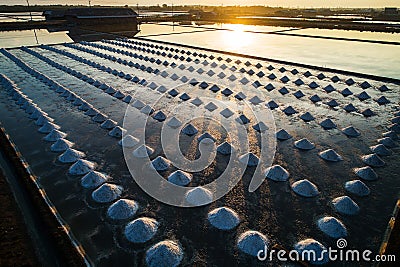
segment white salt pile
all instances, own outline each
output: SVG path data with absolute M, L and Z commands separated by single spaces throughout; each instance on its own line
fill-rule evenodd
M 75 162 L 80 159 L 84 157 L 85 157 L 85 153 L 71 148 L 68 148 L 65 152 L 58 157 L 58 160 L 63 163 L 71 163 Z
M 95 171 L 91 171 L 81 178 L 81 186 L 87 189 L 92 189 L 96 188 L 106 182 L 109 178 L 109 176 L 103 173 L 102 173 Z
M 165 112 L 164 114 L 162 111 L 159 111 L 153 115 L 153 119 L 154 119 L 160 122 L 164 121 L 166 118 Z
M 168 181 L 176 185 L 182 186 L 186 186 L 187 185 L 191 182 L 192 178 L 192 175 L 189 173 L 179 170 L 177 170 L 169 175 L 168 177 Z
M 228 118 L 232 116 L 233 114 L 234 116 L 234 112 L 233 112 L 228 108 L 226 108 L 219 113 L 226 118 Z
M 291 185 L 292 190 L 297 194 L 304 197 L 314 197 L 318 195 L 319 193 L 317 186 L 308 180 L 307 179 L 303 179 L 295 182 Z
M 211 112 L 217 109 L 219 107 L 212 102 L 209 102 L 208 104 L 204 106 L 204 108 Z
M 249 152 L 239 157 L 239 161 L 244 164 L 247 164 L 247 166 L 257 166 L 259 162 L 259 158 L 254 154 L 251 152 Z
M 202 187 L 196 187 L 187 192 L 187 193 L 185 197 L 186 201 L 191 204 L 196 206 L 200 206 L 208 204 L 212 202 L 213 198 L 212 192 Z
M 208 220 L 212 226 L 213 225 L 216 228 L 222 230 L 229 230 L 233 229 L 239 224 L 240 220 L 238 214 L 233 210 L 227 207 L 221 207 L 213 210 L 208 213 Z
M 253 129 L 254 129 L 258 132 L 264 132 L 269 129 L 267 125 L 264 122 L 260 122 L 258 123 L 254 125 L 253 124 Z
M 183 258 L 183 251 L 180 245 L 173 241 L 166 240 L 158 243 L 149 248 L 146 253 L 146 262 L 149 267 L 175 267 L 179 265 Z
M 197 139 L 200 143 L 202 141 L 206 143 L 212 143 L 216 141 L 214 137 L 210 134 L 207 132 L 204 133 L 197 138 Z
M 305 259 L 303 260 L 306 260 L 312 264 L 314 264 L 318 265 L 327 263 L 329 260 L 327 253 L 324 253 L 328 250 L 321 243 L 313 239 L 309 238 L 310 239 L 305 239 L 300 241 L 294 245 L 294 249 L 300 254 L 298 255 L 305 255 Z M 313 253 L 309 252 L 313 250 Z M 308 253 L 303 253 L 303 252 L 307 252 Z M 313 256 L 315 253 L 315 257 Z
M 102 123 L 107 120 L 107 116 L 99 112 L 99 113 L 96 114 L 92 119 L 93 121 L 98 123 Z
M 166 171 L 171 165 L 171 161 L 161 156 L 159 156 L 153 160 L 152 161 L 152 165 L 155 170 L 160 171 Z
M 317 221 L 317 225 L 322 232 L 331 237 L 336 239 L 346 237 L 347 235 L 347 230 L 344 224 L 340 221 L 334 217 L 328 216 L 322 218 Z
M 139 207 L 138 203 L 136 201 L 127 199 L 120 199 L 115 202 L 108 208 L 107 212 L 107 216 L 114 220 L 123 220 L 131 218 L 135 215 Z
M 287 130 L 282 129 L 280 130 L 276 133 L 276 135 L 277 139 L 283 141 L 283 140 L 287 140 L 293 137 L 286 131 Z
M 74 145 L 75 144 L 65 139 L 61 138 L 55 142 L 55 143 L 51 145 L 50 149 L 54 152 L 62 152 L 66 150 Z
M 119 198 L 122 193 L 123 189 L 122 187 L 114 184 L 104 183 L 98 188 L 92 192 L 92 196 L 93 200 L 99 203 L 106 203 L 111 202 Z
M 142 217 L 142 218 L 135 219 L 135 220 L 127 224 L 124 231 L 125 236 L 130 242 L 135 243 L 143 243 L 149 241 L 156 233 L 158 229 L 159 224 L 155 219 L 146 217 Z
M 95 163 L 86 160 L 80 159 L 72 165 L 69 169 L 69 174 L 74 175 L 83 175 L 89 172 L 95 168 Z
M 253 104 L 256 105 L 257 105 L 265 101 L 261 99 L 257 96 L 252 97 L 249 101 Z
M 369 195 L 370 191 L 370 190 L 367 185 L 365 185 L 362 181 L 358 180 L 353 180 L 345 183 L 345 189 L 349 192 L 355 195 L 360 196 L 365 196 Z
M 359 211 L 359 207 L 350 197 L 346 196 L 341 196 L 343 197 L 338 197 L 332 200 L 332 204 L 335 210 L 336 211 L 342 214 L 347 215 L 354 215 L 358 213 Z
M 131 148 L 135 146 L 139 143 L 139 139 L 136 138 L 131 135 L 125 135 L 123 139 L 118 142 L 119 144 L 120 145 L 124 147 Z
M 349 137 L 355 137 L 360 136 L 360 132 L 355 128 L 352 126 L 351 126 L 341 129 L 342 133 L 343 133 Z
M 370 148 L 371 151 L 379 156 L 388 156 L 392 154 L 392 151 L 384 146 L 385 145 L 379 144 L 378 145 L 372 146 Z
M 140 112 L 147 115 L 151 115 L 154 111 L 154 109 L 149 105 L 145 105 L 144 107 L 140 109 Z
M 279 165 L 274 165 L 266 169 L 265 176 L 270 179 L 274 181 L 286 181 L 289 177 L 289 172 L 281 166 Z
M 44 137 L 44 140 L 50 142 L 54 142 L 58 140 L 59 139 L 63 138 L 67 136 L 67 134 L 56 129 L 53 129 L 48 135 Z
M 397 146 L 397 145 L 393 140 L 391 137 L 383 137 L 385 138 L 377 139 L 378 143 L 382 144 L 386 147 L 389 148 L 393 148 Z M 393 135 L 392 133 L 391 135 Z M 397 138 L 397 135 L 396 136 Z
M 119 126 L 117 126 L 113 128 L 108 134 L 110 136 L 117 138 L 121 138 L 127 131 L 123 128 Z
M 304 121 L 307 122 L 315 120 L 315 116 L 314 118 L 309 112 L 307 112 L 303 114 L 299 117 Z
M 144 104 L 141 100 L 138 99 L 136 100 L 132 103 L 132 107 L 133 107 L 139 110 L 143 108 L 145 106 L 145 102 Z
M 255 257 L 257 257 L 258 253 L 260 250 L 264 251 L 269 246 L 269 242 L 268 238 L 264 235 L 257 231 L 250 231 L 252 230 L 244 232 L 240 235 L 237 241 L 237 245 L 238 249 L 245 253 Z
M 107 119 L 107 120 L 103 122 L 100 126 L 101 128 L 105 129 L 109 129 L 109 130 L 115 127 L 117 124 L 116 122 L 110 119 Z
M 385 165 L 385 163 L 378 155 L 374 153 L 375 154 L 370 154 L 362 156 L 361 158 L 363 162 L 372 167 L 381 167 Z
M 326 130 L 333 129 L 337 127 L 335 123 L 330 119 L 326 119 L 319 124 Z
M 373 181 L 378 179 L 378 176 L 372 168 L 368 166 L 365 167 L 357 168 L 354 169 L 355 174 L 362 179 L 368 181 Z
M 46 121 L 41 128 L 38 129 L 38 130 L 40 133 L 49 134 L 52 130 L 57 129 L 57 131 L 61 127 L 51 122 L 47 121 Z
M 189 123 L 189 124 L 186 125 L 182 130 L 183 133 L 189 136 L 190 136 L 194 135 L 198 133 L 198 131 L 196 127 Z
M 198 107 L 199 106 L 204 103 L 203 102 L 200 98 L 199 98 L 197 97 L 190 102 L 191 103 L 196 106 Z
M 154 151 L 154 149 L 153 149 L 148 146 L 144 144 L 141 145 L 133 151 L 133 156 L 139 158 L 145 158 L 151 155 Z
M 294 142 L 295 147 L 302 150 L 310 150 L 316 147 L 315 146 L 315 145 L 308 140 L 309 139 L 304 138 Z
M 287 115 L 292 115 L 298 112 L 291 106 L 289 106 L 287 107 L 284 109 L 283 108 L 283 112 Z
M 217 152 L 223 155 L 228 155 L 232 153 L 233 148 L 231 144 L 225 141 L 226 142 L 224 142 L 220 145 L 217 147 Z
M 175 129 L 176 128 L 180 127 L 182 124 L 182 122 L 178 119 L 176 117 L 172 117 L 167 123 L 168 126 Z
M 327 161 L 336 162 L 343 160 L 341 156 L 338 153 L 332 149 L 327 149 L 327 150 L 320 152 L 319 155 L 321 158 Z

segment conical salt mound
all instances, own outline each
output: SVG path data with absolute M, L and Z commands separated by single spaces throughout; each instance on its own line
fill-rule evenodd
M 288 171 L 279 165 L 274 165 L 266 169 L 265 176 L 270 179 L 274 181 L 285 181 L 289 178 L 289 174 L 290 175 Z
M 259 158 L 257 156 L 250 152 L 251 153 L 247 153 L 239 157 L 239 161 L 244 164 L 246 164 L 251 167 L 253 166 L 257 166 L 259 162 Z
M 318 195 L 319 193 L 317 186 L 308 180 L 307 179 L 303 179 L 295 182 L 291 185 L 293 191 L 297 194 L 304 197 L 314 197 Z
M 310 150 L 316 147 L 315 146 L 315 145 L 308 140 L 309 139 L 304 138 L 300 140 L 294 142 L 295 147 L 299 149 L 306 150 Z
M 217 152 L 223 155 L 227 155 L 231 154 L 233 149 L 232 145 L 225 141 L 225 142 L 218 146 L 217 148 Z
M 168 120 L 167 125 L 170 127 L 175 129 L 181 126 L 182 124 L 182 122 L 178 119 L 176 117 L 172 117 L 172 118 Z
M 179 244 L 173 241 L 167 240 L 158 243 L 149 248 L 146 253 L 146 262 L 149 267 L 177 267 L 183 259 L 183 251 Z
M 83 102 L 82 105 L 80 105 L 78 109 L 83 111 L 87 111 L 91 108 L 93 107 L 88 103 L 87 102 Z
M 385 145 L 379 144 L 378 145 L 372 146 L 370 147 L 371 151 L 379 156 L 388 156 L 392 154 L 392 151 L 384 146 Z
M 123 137 L 123 139 L 118 142 L 119 144 L 120 145 L 124 147 L 131 148 L 135 146 L 139 143 L 139 139 L 136 138 L 131 135 L 127 135 Z
M 277 139 L 283 141 L 283 140 L 287 140 L 293 137 L 286 131 L 287 130 L 282 129 L 280 130 L 276 133 L 276 135 Z
M 370 194 L 370 190 L 366 184 L 359 180 L 353 180 L 345 183 L 345 189 L 349 192 L 355 195 L 360 196 L 366 196 Z
M 364 180 L 369 181 L 373 181 L 378 179 L 378 175 L 376 173 L 371 167 L 367 166 L 366 167 L 356 168 L 354 169 L 354 173 L 359 177 Z
M 382 133 L 382 136 L 385 137 L 389 137 L 393 143 L 395 146 L 396 144 L 392 141 L 394 140 L 398 140 L 399 138 L 397 134 L 393 131 L 390 131 Z M 384 146 L 388 147 L 387 145 Z M 379 138 L 378 141 L 379 143 Z
M 214 137 L 210 134 L 207 132 L 205 132 L 205 133 L 198 137 L 198 141 L 200 142 L 202 141 L 206 143 L 214 143 L 216 141 Z
M 346 136 L 351 137 L 355 137 L 360 136 L 360 132 L 355 128 L 352 126 L 351 126 L 341 129 L 342 133 L 344 133 Z
M 92 192 L 92 196 L 93 200 L 99 203 L 106 203 L 111 202 L 119 198 L 122 193 L 123 189 L 122 187 L 114 184 L 104 183 L 98 188 Z
M 47 122 L 49 121 L 45 122 L 43 126 L 37 130 L 41 133 L 49 134 L 52 130 L 57 129 L 57 131 L 61 127 L 51 122 Z
M 187 124 L 182 130 L 183 133 L 189 136 L 191 136 L 197 134 L 198 132 L 197 128 L 195 127 L 191 124 Z
M 341 196 L 343 197 L 338 197 L 332 200 L 332 204 L 336 212 L 346 215 L 354 215 L 358 213 L 359 211 L 359 207 L 350 197 L 346 196 Z
M 211 112 L 217 109 L 219 107 L 212 102 L 209 102 L 208 104 L 204 106 L 204 108 Z
M 119 126 L 117 126 L 113 128 L 108 134 L 108 135 L 113 137 L 120 138 L 127 132 L 126 130 Z
M 255 231 L 246 231 L 240 235 L 237 241 L 237 245 L 238 249 L 245 253 L 255 257 L 257 257 L 258 254 L 260 250 L 265 251 L 263 250 L 267 250 L 269 245 L 269 241 L 267 237 L 259 232 Z
M 361 157 L 363 162 L 372 167 L 381 167 L 385 165 L 385 163 L 379 156 L 374 153 L 374 154 L 365 155 Z
M 383 144 L 385 147 L 392 148 L 396 147 L 397 145 L 393 140 L 391 137 L 383 137 L 385 138 L 377 139 L 378 143 Z
M 65 152 L 58 157 L 58 160 L 63 163 L 71 163 L 75 162 L 80 159 L 84 157 L 85 157 L 85 153 L 82 152 L 71 148 L 68 148 Z
M 74 145 L 75 144 L 65 139 L 61 138 L 60 138 L 53 144 L 52 144 L 50 148 L 52 152 L 62 152 L 66 150 Z
M 213 199 L 213 195 L 211 191 L 202 187 L 196 187 L 187 192 L 185 198 L 187 202 L 191 204 L 196 206 L 200 206 L 205 205 L 211 203 Z
M 322 218 L 317 221 L 317 224 L 320 230 L 327 235 L 331 237 L 336 239 L 346 237 L 347 235 L 347 230 L 343 223 L 334 217 L 328 216 Z
M 348 104 L 342 108 L 346 111 L 349 112 L 357 111 L 357 108 L 351 103 L 349 104 Z
M 283 112 L 287 115 L 292 115 L 298 112 L 291 106 L 289 106 L 287 107 L 284 109 L 283 108 Z
M 103 122 L 100 126 L 101 128 L 111 130 L 109 129 L 113 129 L 117 124 L 116 122 L 110 119 L 107 119 L 107 120 Z
M 35 124 L 39 126 L 43 126 L 46 122 L 52 122 L 55 120 L 51 118 L 44 114 L 43 114 L 39 116 L 35 123 Z
M 156 233 L 158 229 L 159 223 L 154 219 L 146 217 L 142 217 L 142 218 L 135 219 L 135 220 L 126 225 L 124 232 L 125 236 L 130 242 L 135 243 L 143 243 L 149 241 Z
M 183 171 L 179 170 L 177 170 L 169 175 L 168 177 L 168 181 L 176 185 L 182 186 L 186 186 L 187 185 L 191 182 L 192 178 L 192 175 Z
M 95 165 L 95 163 L 86 160 L 80 159 L 72 165 L 69 169 L 69 174 L 74 175 L 83 175 L 89 172 L 94 169 Z
M 212 226 L 213 226 L 218 229 L 223 230 L 229 230 L 233 229 L 239 224 L 240 220 L 238 214 L 233 210 L 227 207 L 221 207 L 215 209 L 208 213 L 208 220 Z
M 328 250 L 321 243 L 313 239 L 309 238 L 300 241 L 294 245 L 294 249 L 298 252 L 299 255 L 304 255 L 304 259 L 302 259 L 311 263 L 311 264 L 320 265 L 327 263 L 329 260 L 329 258 L 326 252 Z
M 107 120 L 107 116 L 106 116 L 103 114 L 99 112 L 100 113 L 97 113 L 92 119 L 94 122 L 98 123 L 102 123 Z
M 343 160 L 341 156 L 338 153 L 332 149 L 327 149 L 327 150 L 320 152 L 319 155 L 321 158 L 327 161 L 336 162 Z
M 228 118 L 235 114 L 235 113 L 228 108 L 226 108 L 219 113 L 226 118 Z
M 154 119 L 160 122 L 164 121 L 166 119 L 166 115 L 161 111 L 159 111 L 153 115 L 153 119 Z
M 56 129 L 53 129 L 48 135 L 44 137 L 44 140 L 50 142 L 54 142 L 58 140 L 59 139 L 63 138 L 67 136 L 67 134 Z
M 96 171 L 91 171 L 81 178 L 81 186 L 87 189 L 92 189 L 96 188 L 106 182 L 109 178 L 107 175 Z
M 92 107 L 93 108 L 88 109 L 84 114 L 88 116 L 92 117 L 96 116 L 99 112 L 98 110 Z
M 123 220 L 131 218 L 135 215 L 139 207 L 138 203 L 136 201 L 127 199 L 122 199 L 118 200 L 109 207 L 107 211 L 107 216 L 112 219 L 115 220 Z
M 326 119 L 319 124 L 326 130 L 333 129 L 337 127 L 335 123 L 330 119 Z
M 137 148 L 133 151 L 133 156 L 139 158 L 145 158 L 150 156 L 154 151 L 153 149 L 146 145 L 143 144 Z
M 253 126 L 253 130 L 254 129 L 258 132 L 264 132 L 269 129 L 267 125 L 263 122 L 261 122 L 257 123 L 257 124 Z
M 163 157 L 161 156 L 159 156 L 153 160 L 152 163 L 153 168 L 158 171 L 166 171 L 171 166 L 171 162 Z
M 315 116 L 314 118 L 309 112 L 307 112 L 303 114 L 299 117 L 304 121 L 307 122 L 315 120 Z

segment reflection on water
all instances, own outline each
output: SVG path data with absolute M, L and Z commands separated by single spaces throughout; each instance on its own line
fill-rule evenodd
M 253 36 L 251 33 L 247 32 L 244 31 L 244 25 L 238 24 L 231 24 L 233 25 L 229 28 L 233 31 L 223 31 L 221 37 L 221 38 L 225 47 L 230 50 L 234 50 L 242 48 L 253 44 Z
M 335 40 L 308 38 L 297 36 L 292 36 L 269 34 L 242 32 L 239 27 L 239 31 L 222 33 L 220 30 L 202 32 L 167 35 L 148 37 L 150 39 L 178 43 L 233 52 L 256 56 L 326 67 L 396 78 L 400 78 L 398 70 L 400 67 L 400 46 L 393 45 Z M 371 39 L 376 33 L 369 33 Z M 395 38 L 398 35 L 389 35 Z M 379 32 L 376 36 L 382 36 Z M 153 25 L 154 28 L 159 25 Z
M 199 27 L 178 26 L 154 24 L 143 24 L 140 28 L 141 32 L 136 36 L 158 40 L 216 49 L 269 58 L 339 69 L 396 78 L 400 78 L 398 70 L 400 66 L 400 46 L 394 45 L 381 44 L 309 38 L 298 36 L 291 36 L 261 33 L 284 31 L 289 30 L 289 33 L 344 38 L 353 38 L 365 40 L 370 40 L 400 42 L 399 34 L 348 31 L 340 30 L 306 29 L 294 29 L 282 27 L 244 25 L 236 24 L 216 24 Z M 0 38 L 0 47 L 16 47 L 26 45 L 37 45 L 33 29 L 21 31 L 2 32 Z M 48 44 L 79 41 L 76 36 L 80 34 L 69 33 L 64 31 L 50 33 L 46 30 L 36 30 L 38 44 Z M 117 37 L 113 35 L 109 38 Z

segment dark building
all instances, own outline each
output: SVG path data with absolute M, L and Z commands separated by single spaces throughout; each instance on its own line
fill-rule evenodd
M 397 8 L 391 7 L 385 7 L 384 11 L 384 15 L 387 16 L 393 16 L 398 15 L 398 11 Z

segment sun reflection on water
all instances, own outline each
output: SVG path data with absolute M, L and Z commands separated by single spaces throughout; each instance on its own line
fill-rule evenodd
M 233 24 L 226 28 L 230 30 L 222 31 L 221 38 L 224 45 L 227 48 L 236 50 L 237 49 L 245 47 L 253 43 L 253 36 L 250 32 L 245 32 L 245 25 L 237 24 Z

